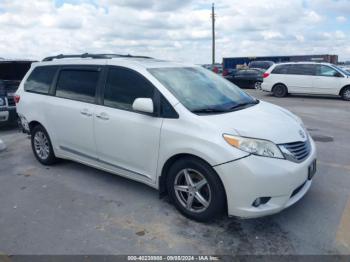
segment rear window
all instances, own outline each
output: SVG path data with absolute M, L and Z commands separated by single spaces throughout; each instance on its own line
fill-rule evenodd
M 267 70 L 272 64 L 273 66 L 273 62 L 263 61 L 254 61 L 249 63 L 249 68 L 259 68 Z
M 57 82 L 56 93 L 57 97 L 65 98 L 90 103 L 95 103 L 95 95 L 98 82 L 99 78 L 99 71 L 91 69 L 92 70 L 67 69 L 65 69 L 60 72 L 59 77 Z
M 277 65 L 272 71 L 271 73 L 274 74 L 287 74 L 288 72 L 288 65 Z
M 32 72 L 28 78 L 24 85 L 24 89 L 25 91 L 38 93 L 44 94 L 48 94 L 51 85 L 58 68 L 57 66 L 46 66 L 44 67 L 36 67 Z

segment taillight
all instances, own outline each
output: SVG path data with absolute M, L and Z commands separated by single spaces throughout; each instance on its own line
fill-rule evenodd
M 263 73 L 262 77 L 263 75 L 263 78 L 266 78 L 271 74 L 267 73 Z
M 19 103 L 20 99 L 20 96 L 19 95 L 15 95 L 14 98 L 14 100 L 16 104 Z
M 226 69 L 224 69 L 222 74 L 223 76 L 227 76 L 228 74 L 228 70 Z

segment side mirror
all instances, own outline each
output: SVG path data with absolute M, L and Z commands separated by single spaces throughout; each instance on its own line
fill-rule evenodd
M 151 98 L 139 98 L 135 99 L 132 106 L 133 110 L 146 113 L 153 113 L 154 111 L 154 107 L 153 102 Z

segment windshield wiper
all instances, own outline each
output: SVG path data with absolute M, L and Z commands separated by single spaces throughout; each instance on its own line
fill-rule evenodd
M 193 113 L 206 113 L 210 114 L 211 113 L 221 113 L 228 112 L 228 110 L 221 109 L 211 108 L 204 108 L 200 109 L 196 109 L 191 111 Z
M 241 108 L 245 106 L 257 104 L 259 103 L 259 100 L 255 99 L 257 100 L 249 101 L 251 102 L 240 103 L 228 108 L 205 108 L 195 109 L 190 112 L 197 113 L 202 113 L 207 114 L 214 113 L 212 114 L 219 113 L 225 113 L 236 110 L 236 109 Z
M 260 101 L 256 99 L 256 100 L 248 102 L 242 103 L 237 104 L 231 107 L 230 110 L 236 110 L 240 108 L 245 107 L 249 105 L 254 105 L 259 103 Z

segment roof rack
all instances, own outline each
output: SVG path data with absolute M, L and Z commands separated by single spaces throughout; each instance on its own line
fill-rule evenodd
M 85 54 L 71 55 L 65 55 L 61 54 L 56 56 L 50 56 L 43 59 L 42 61 L 52 61 L 55 59 L 74 58 L 83 58 L 102 59 L 106 59 L 119 58 L 139 58 L 152 59 L 151 57 L 145 56 L 133 56 L 129 54 L 125 55 L 117 54 L 95 54 L 83 53 Z

